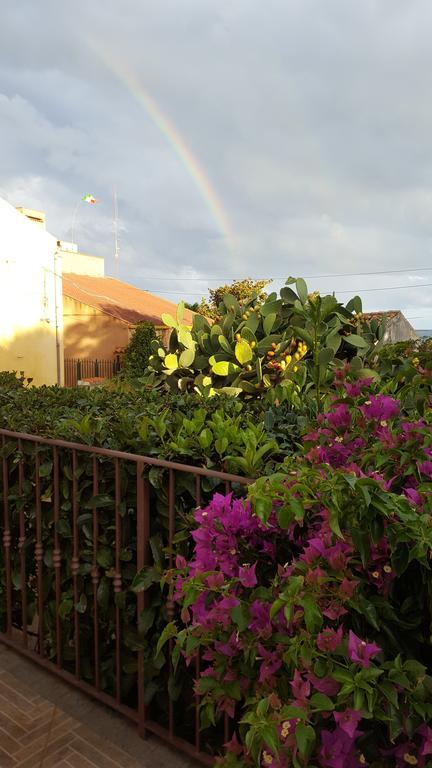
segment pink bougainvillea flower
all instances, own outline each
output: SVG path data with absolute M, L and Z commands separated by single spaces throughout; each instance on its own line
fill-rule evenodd
M 329 676 L 324 677 L 320 678 L 315 675 L 309 672 L 306 676 L 307 679 L 311 684 L 317 691 L 326 695 L 331 696 L 335 695 L 339 692 L 341 685 L 335 680 Z
M 251 588 L 255 587 L 257 583 L 256 570 L 257 563 L 255 563 L 251 566 L 243 566 L 239 568 L 239 578 L 240 582 L 243 586 L 247 588 Z
M 337 430 L 341 430 L 346 431 L 351 426 L 352 418 L 350 410 L 347 404 L 341 404 L 328 413 L 326 415 L 327 419 L 327 423 L 333 428 Z
M 251 620 L 248 626 L 251 632 L 255 634 L 259 637 L 266 638 L 270 637 L 272 631 L 272 627 L 270 619 L 270 605 L 259 600 L 255 600 L 250 607 L 250 616 Z
M 410 487 L 404 489 L 404 493 L 410 502 L 417 506 L 421 505 L 422 501 L 422 499 L 421 494 L 414 488 Z
M 186 558 L 180 555 L 177 555 L 176 558 L 176 568 L 178 569 L 182 569 L 187 567 L 187 563 Z
M 353 383 L 345 382 L 344 387 L 348 397 L 357 397 L 361 394 L 362 390 L 370 386 L 373 380 L 372 378 L 364 378 L 366 379 L 361 379 Z
M 223 586 L 225 579 L 224 574 L 220 572 L 216 572 L 209 575 L 206 579 L 206 583 L 210 589 L 214 589 Z
M 390 396 L 384 395 L 378 395 L 376 396 L 370 396 L 369 400 L 362 406 L 360 406 L 360 410 L 367 419 L 374 419 L 380 422 L 389 420 L 399 414 L 400 408 L 399 402 Z
M 257 649 L 262 660 L 261 662 L 259 676 L 259 682 L 262 683 L 271 679 L 276 672 L 282 667 L 282 660 L 283 650 L 279 647 L 273 652 L 267 650 L 263 645 L 259 644 Z
M 425 461 L 423 462 L 418 464 L 418 470 L 419 468 L 420 473 L 432 479 L 432 461 Z
M 431 728 L 425 724 L 419 728 L 417 732 L 419 733 L 422 738 L 422 743 L 420 751 L 421 755 L 423 756 L 432 754 L 432 728 Z
M 243 754 L 243 748 L 239 741 L 236 733 L 234 732 L 232 738 L 223 745 L 227 753 L 230 753 L 237 756 Z
M 333 601 L 322 611 L 324 616 L 334 621 L 338 619 L 342 616 L 348 613 L 347 609 L 346 609 L 341 605 Z
M 293 679 L 290 683 L 293 695 L 297 704 L 304 704 L 310 695 L 311 688 L 309 680 L 305 681 L 302 676 L 299 670 L 295 670 Z
M 345 731 L 338 727 L 333 731 L 323 730 L 321 734 L 320 765 L 324 768 L 346 768 L 349 764 L 351 755 L 353 754 L 354 740 L 360 733 L 355 731 L 353 736 L 349 736 Z
M 380 653 L 382 649 L 374 643 L 368 643 L 357 636 L 350 629 L 349 633 L 348 648 L 348 654 L 351 660 L 360 664 L 362 667 L 367 668 L 370 666 L 370 659 L 377 654 Z
M 338 726 L 352 738 L 354 738 L 354 733 L 356 732 L 357 726 L 361 720 L 362 716 L 361 712 L 349 708 L 342 712 L 333 712 L 334 718 Z
M 342 581 L 339 588 L 339 594 L 341 598 L 346 600 L 351 599 L 357 586 L 358 582 L 354 580 L 350 580 L 345 577 Z
M 342 642 L 343 638 L 343 629 L 344 628 L 340 627 L 336 630 L 330 628 L 326 628 L 318 634 L 317 639 L 317 646 L 321 651 L 326 652 L 333 652 L 339 647 Z

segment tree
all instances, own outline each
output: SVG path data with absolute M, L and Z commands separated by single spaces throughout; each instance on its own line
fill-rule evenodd
M 235 280 L 230 284 L 226 284 L 214 289 L 209 289 L 209 300 L 202 299 L 200 304 L 194 304 L 194 310 L 210 318 L 216 318 L 218 315 L 218 308 L 223 299 L 224 295 L 231 294 L 241 303 L 250 299 L 253 293 L 256 293 L 259 301 L 264 301 L 267 295 L 264 289 L 271 281 L 269 280 L 253 280 L 249 278 L 241 280 Z
M 149 358 L 152 353 L 151 347 L 151 343 L 156 337 L 155 327 L 149 322 L 143 321 L 136 326 L 125 351 L 123 363 L 126 374 L 133 376 L 139 376 L 143 375 L 145 370 L 148 366 Z

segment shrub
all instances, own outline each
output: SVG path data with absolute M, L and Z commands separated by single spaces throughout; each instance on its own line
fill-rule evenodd
M 247 397 L 260 397 L 272 389 L 274 400 L 287 400 L 297 407 L 303 391 L 312 390 L 317 410 L 321 409 L 328 384 L 333 380 L 332 365 L 334 360 L 355 360 L 356 369 L 361 371 L 367 354 L 373 347 L 382 330 L 375 320 L 369 325 L 362 316 L 360 297 L 354 297 L 345 307 L 332 295 L 322 297 L 317 293 L 309 294 L 304 280 L 289 278 L 279 297 L 272 292 L 263 303 L 256 294 L 240 303 L 233 295 L 225 294 L 219 306 L 219 314 L 212 326 L 203 315 L 195 315 L 192 330 L 182 324 L 183 306 L 179 305 L 176 319 L 164 314 L 163 320 L 172 330 L 167 350 L 158 341 L 153 343 L 154 353 L 150 360 L 151 381 L 157 384 L 168 384 L 175 389 L 209 395 L 219 392 Z
M 423 419 L 411 421 L 401 414 L 400 404 L 390 396 L 369 394 L 368 382 L 350 383 L 340 380 L 340 396 L 306 438 L 303 455 L 287 460 L 284 472 L 256 481 L 247 503 L 217 495 L 208 507 L 195 512 L 194 551 L 192 558 L 177 557 L 177 569 L 166 575 L 181 609 L 182 623 L 170 623 L 162 638 L 176 635 L 175 665 L 183 655 L 189 663 L 200 652 L 203 668 L 195 687 L 201 698 L 203 728 L 227 713 L 235 730 L 221 763 L 228 768 L 247 766 L 353 768 L 367 765 L 374 768 L 401 768 L 408 765 L 430 766 L 432 750 L 432 646 L 431 642 L 432 464 L 431 411 L 427 408 Z
M 152 341 L 156 339 L 156 332 L 153 324 L 149 322 L 141 322 L 135 328 L 129 342 L 124 354 L 123 361 L 124 370 L 127 375 L 133 377 L 137 377 L 142 376 L 148 365 L 149 359 L 152 353 Z

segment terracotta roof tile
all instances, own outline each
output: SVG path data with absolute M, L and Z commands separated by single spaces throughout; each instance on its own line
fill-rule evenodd
M 96 277 L 71 273 L 63 273 L 63 294 L 75 300 L 93 307 L 119 320 L 132 325 L 142 321 L 147 321 L 157 325 L 163 325 L 161 315 L 165 313 L 170 314 L 175 317 L 176 304 L 124 282 L 108 277 Z M 184 315 L 184 321 L 188 324 L 192 324 L 194 313 L 186 309 Z
M 363 313 L 362 316 L 368 320 L 372 320 L 374 319 L 378 320 L 389 319 L 394 319 L 401 316 L 402 312 L 399 310 L 390 310 L 388 311 L 379 311 Z

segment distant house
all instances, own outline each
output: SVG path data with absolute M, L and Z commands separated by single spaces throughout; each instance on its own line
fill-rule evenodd
M 104 258 L 81 252 L 75 243 L 58 240 L 45 230 L 46 218 L 45 213 L 26 208 L 15 208 L 0 198 L 0 370 L 22 370 L 38 384 L 64 383 L 64 361 L 70 359 L 115 361 L 119 349 L 125 348 L 136 325 L 143 321 L 151 322 L 163 340 L 167 341 L 171 330 L 163 323 L 162 314 L 176 315 L 175 304 L 127 283 L 105 276 Z M 192 324 L 194 313 L 184 310 L 184 323 Z
M 123 348 L 127 345 L 135 326 L 142 321 L 147 321 L 153 324 L 157 332 L 166 341 L 171 331 L 163 324 L 162 313 L 175 315 L 176 307 L 173 303 L 127 283 L 110 277 L 71 273 L 63 273 L 63 313 L 65 358 L 95 358 L 108 360 L 115 359 L 117 349 Z M 184 320 L 185 324 L 192 324 L 193 313 L 185 309 Z
M 23 208 L 16 209 L 5 200 L 0 199 L 0 370 L 21 371 L 37 385 L 63 383 L 63 366 L 61 260 L 58 253 L 57 240 L 45 230 L 45 215 L 37 211 Z
M 374 320 L 381 322 L 385 321 L 385 330 L 383 342 L 387 344 L 410 340 L 411 339 L 415 340 L 419 337 L 413 327 L 400 310 L 389 310 L 391 311 L 364 313 L 363 317 L 369 321 Z

